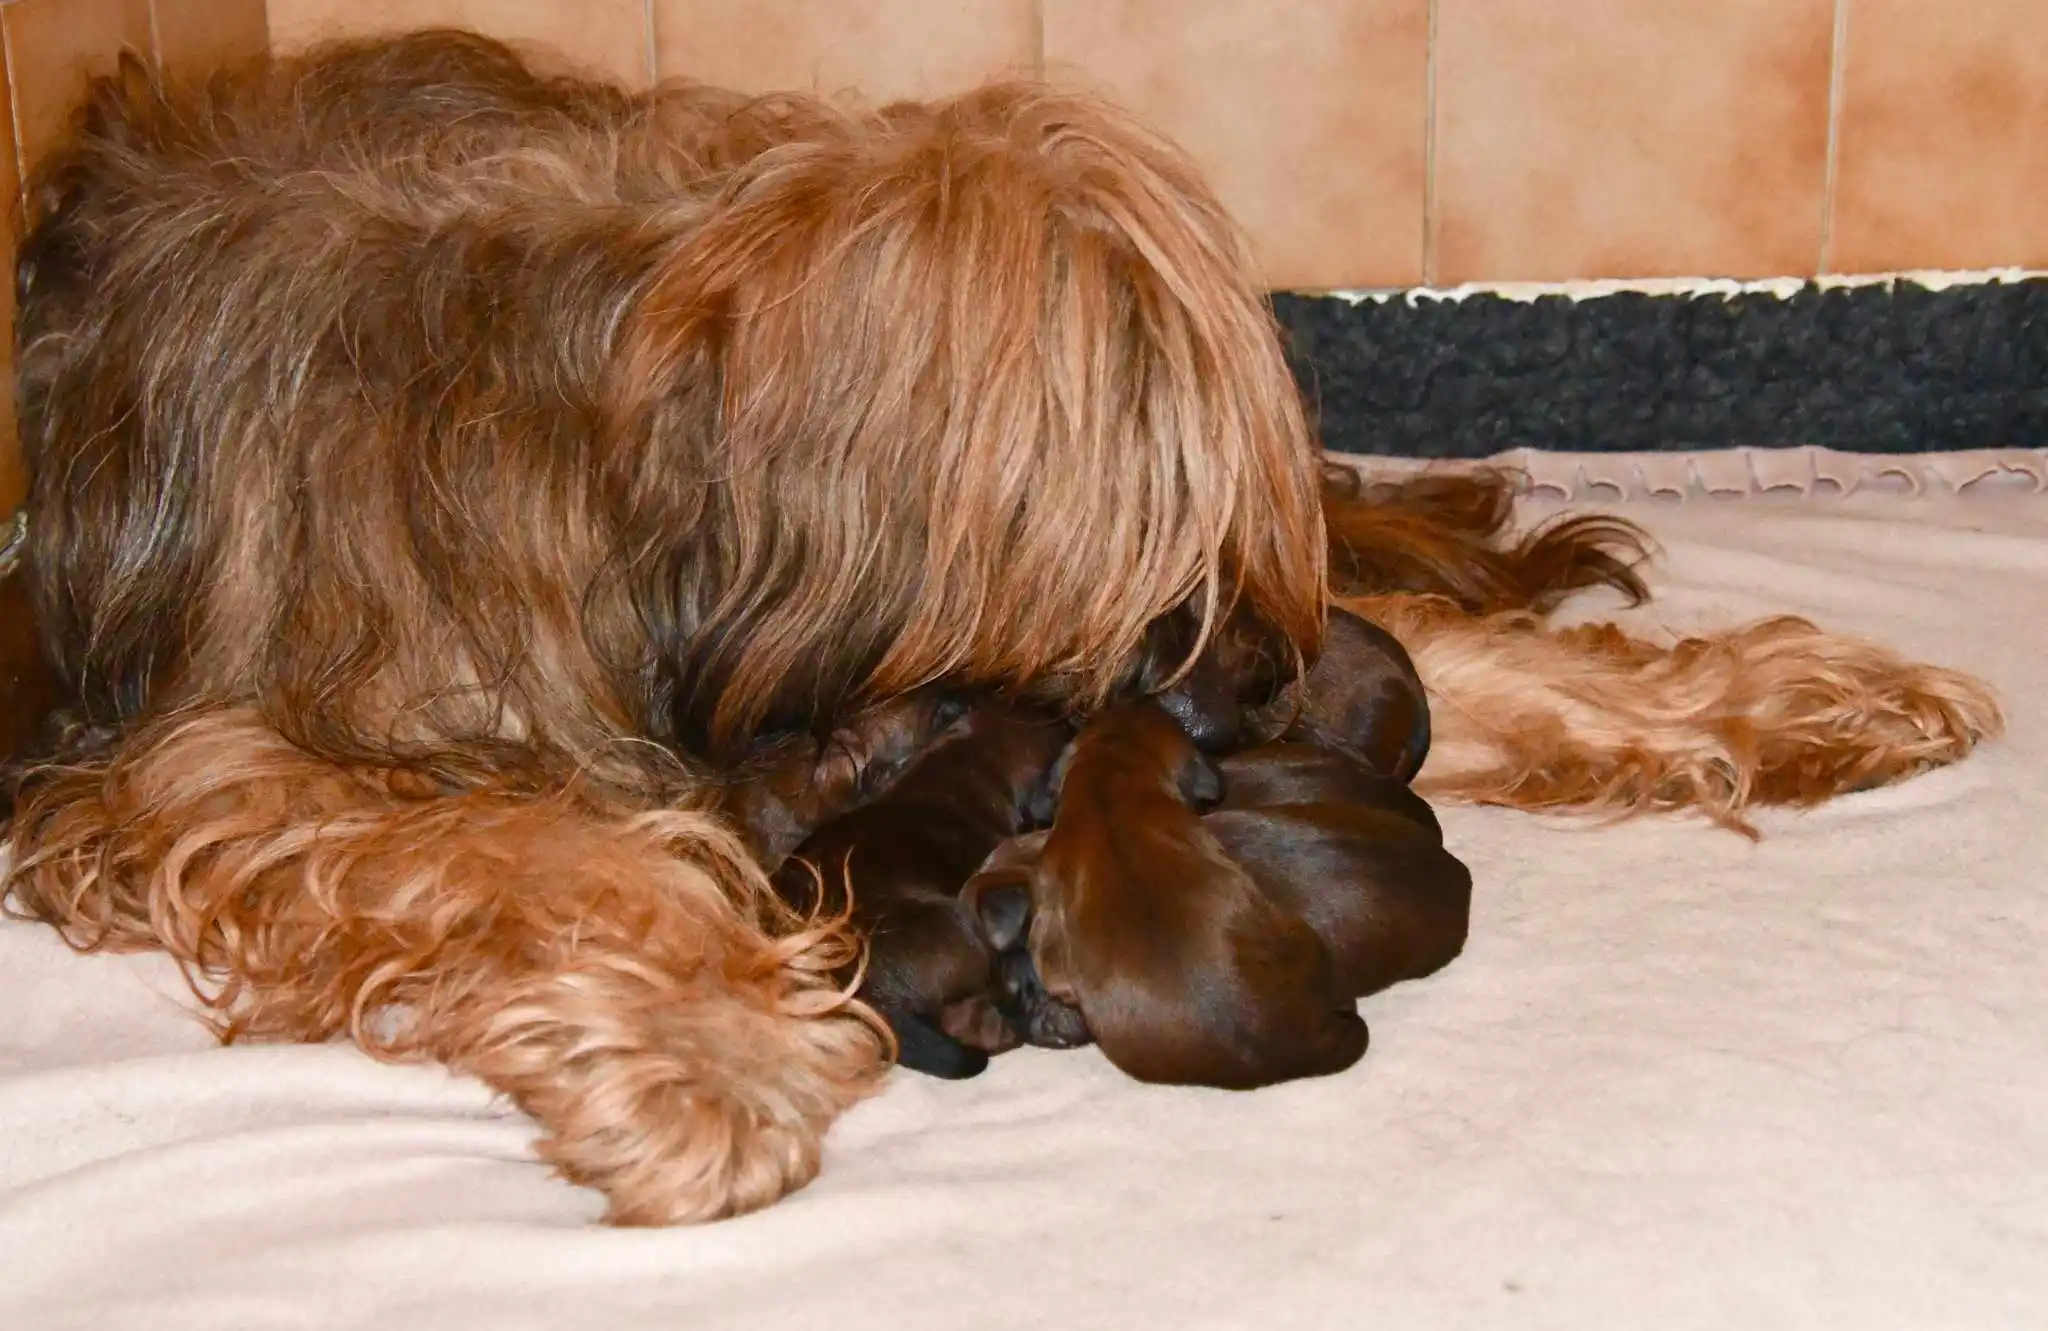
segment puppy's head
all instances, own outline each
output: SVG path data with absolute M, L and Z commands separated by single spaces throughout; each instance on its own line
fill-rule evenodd
M 1140 693 L 1152 696 L 1199 748 L 1208 753 L 1228 752 L 1243 744 L 1248 710 L 1271 705 L 1282 686 L 1301 676 L 1301 651 L 1283 634 L 1261 623 L 1247 607 L 1235 605 L 1204 640 L 1195 607 L 1183 605 L 1149 627 L 1145 644 L 1135 670 L 1135 686 Z
M 1412 780 L 1427 758 L 1431 737 L 1428 697 L 1420 677 L 1405 648 L 1386 630 L 1340 607 L 1331 607 L 1322 655 L 1286 696 L 1255 714 L 1248 737 L 1260 742 L 1284 736 L 1340 749 L 1359 758 L 1375 771 L 1402 781 Z
M 1151 622 L 1186 601 L 1206 623 L 1235 598 L 1304 652 L 1320 637 L 1325 560 L 1316 455 L 1271 317 L 1236 227 L 1181 154 L 1109 106 L 1033 84 L 1000 84 L 942 101 L 898 108 L 765 150 L 732 171 L 724 190 L 658 262 L 622 329 L 609 409 L 617 441 L 608 486 L 621 512 L 633 594 L 654 649 L 653 732 L 714 756 L 760 728 L 937 680 L 1025 689 L 1088 709 L 1119 688 Z

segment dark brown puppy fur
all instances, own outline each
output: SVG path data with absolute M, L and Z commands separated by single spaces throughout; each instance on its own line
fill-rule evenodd
M 1314 743 L 1350 754 L 1374 771 L 1404 782 L 1413 780 L 1428 756 L 1431 734 L 1429 703 L 1425 687 L 1409 655 L 1391 633 L 1357 615 L 1332 606 L 1320 656 L 1306 674 L 1277 701 L 1255 712 L 1241 732 L 1254 743 L 1283 738 Z
M 1327 948 L 1302 919 L 1274 903 L 1203 828 L 1194 806 L 1213 804 L 1222 793 L 1219 775 L 1167 713 L 1149 701 L 1113 706 L 1085 727 L 1062 761 L 1058 814 L 1035 867 L 1030 949 L 1048 993 L 1080 1011 L 1090 1032 L 1114 1065 L 1139 1080 L 1241 1089 L 1341 1071 L 1363 1057 L 1368 1030 L 1343 992 Z
M 1224 807 L 1204 817 L 1203 826 L 1276 903 L 1302 916 L 1331 950 L 1344 989 L 1355 999 L 1440 969 L 1461 953 L 1468 933 L 1472 881 L 1468 868 L 1443 847 L 1440 827 L 1431 809 L 1402 782 L 1375 773 L 1346 755 L 1308 745 L 1280 744 L 1235 755 L 1223 763 L 1227 792 Z
M 1236 610 L 1222 618 L 1205 643 L 1200 641 L 1200 620 L 1194 606 L 1183 606 L 1157 620 L 1148 630 L 1135 672 L 1134 691 L 1150 697 L 1177 722 L 1201 751 L 1214 755 L 1242 748 L 1252 710 L 1276 702 L 1284 685 L 1302 677 L 1302 662 L 1289 643 L 1266 629 L 1254 617 Z
M 992 707 L 976 710 L 933 743 L 886 793 L 825 825 L 803 843 L 773 878 L 779 892 L 801 911 L 845 909 L 869 946 L 857 993 L 888 1022 L 897 1039 L 900 1066 L 952 1079 L 976 1075 L 986 1067 L 989 1054 L 1016 1042 L 991 1002 L 994 951 L 961 898 L 961 889 L 1001 843 L 1022 831 L 1046 809 L 1044 793 L 1051 769 L 1072 732 L 1065 724 L 1034 713 Z
M 1397 814 L 1422 828 L 1430 838 L 1441 844 L 1441 826 L 1434 809 L 1403 780 L 1376 770 L 1352 754 L 1316 743 L 1290 740 L 1263 745 L 1224 757 L 1217 763 L 1224 782 L 1224 795 L 1218 807 L 1223 810 L 1259 809 L 1294 804 L 1360 804 Z
M 1321 653 L 1305 672 L 1285 644 L 1245 615 L 1227 615 L 1186 670 L 1174 673 L 1196 647 L 1197 620 L 1187 607 L 1165 616 L 1153 627 L 1136 673 L 1137 690 L 1151 695 L 1202 751 L 1216 755 L 1287 737 L 1339 748 L 1387 775 L 1411 781 L 1426 758 L 1430 742 L 1429 699 L 1411 658 L 1392 633 L 1335 605 L 1330 608 Z

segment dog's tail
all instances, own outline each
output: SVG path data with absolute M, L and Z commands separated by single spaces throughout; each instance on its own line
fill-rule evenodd
M 1601 515 L 1564 516 L 1519 534 L 1510 530 L 1519 486 L 1511 473 L 1495 468 L 1423 473 L 1397 479 L 1367 479 L 1346 467 L 1328 463 L 1323 472 L 1322 501 L 1330 545 L 1330 574 L 1333 593 L 1344 596 L 1410 594 L 1446 597 L 1475 615 L 1524 610 L 1545 614 L 1576 592 L 1606 586 L 1638 605 L 1649 598 L 1640 569 L 1655 547 L 1643 529 L 1625 520 Z
M 164 947 L 178 960 L 224 1036 L 316 1040 L 347 1035 L 378 1058 L 438 1060 L 500 1089 L 544 1127 L 543 1154 L 569 1178 L 605 1191 L 615 1223 L 671 1223 L 715 1218 L 763 1206 L 815 1174 L 826 1125 L 875 1085 L 885 1068 L 885 1035 L 831 976 L 856 955 L 843 920 L 799 919 L 779 903 L 732 833 L 702 812 L 630 811 L 574 788 L 538 797 L 491 789 L 407 799 L 380 772 L 343 770 L 289 744 L 250 710 L 221 710 L 171 718 L 144 728 L 107 759 L 41 770 L 22 785 L 14 828 L 13 911 L 49 922 L 80 950 Z

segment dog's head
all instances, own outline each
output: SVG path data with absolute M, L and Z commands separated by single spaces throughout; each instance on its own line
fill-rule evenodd
M 1234 600 L 1309 651 L 1320 633 L 1325 558 L 1316 456 L 1271 318 L 1237 230 L 1182 155 L 1111 108 L 1033 84 L 1008 84 L 841 122 L 758 152 L 661 256 L 622 325 L 608 410 L 617 441 L 609 483 L 622 511 L 640 617 L 651 644 L 650 729 L 715 757 L 759 731 L 936 680 L 1027 689 L 1062 703 L 1098 705 L 1122 684 L 1151 622 L 1185 602 L 1206 625 Z

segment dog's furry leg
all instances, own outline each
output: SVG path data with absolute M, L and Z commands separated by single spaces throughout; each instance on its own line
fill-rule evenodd
M 341 770 L 287 744 L 249 711 L 214 711 L 156 724 L 103 763 L 45 770 L 24 785 L 15 825 L 14 910 L 52 923 L 80 950 L 165 947 L 181 964 L 226 1037 L 320 1040 L 346 1035 L 379 1058 L 436 1058 L 503 1091 L 544 1127 L 543 1155 L 569 1178 L 604 1191 L 616 1224 L 707 1220 L 763 1206 L 813 1177 L 828 1123 L 879 1082 L 886 1043 L 876 1023 L 829 978 L 854 947 L 837 924 L 787 917 L 735 838 L 704 813 L 610 809 L 576 792 L 516 797 L 488 790 L 407 801 L 374 774 Z
M 1431 698 L 1434 749 L 1415 787 L 1432 798 L 1558 812 L 1628 815 L 1648 811 L 1695 810 L 1729 828 L 1749 832 L 1742 813 L 1755 805 L 1812 806 L 1840 793 L 1886 784 L 1959 760 L 2002 728 L 2001 711 L 1986 685 L 1958 672 L 1908 661 L 1884 648 L 1785 616 L 1665 645 L 1630 636 L 1611 624 L 1554 630 L 1533 614 L 1468 615 L 1440 598 L 1377 597 L 1340 602 L 1389 629 L 1409 649 Z

